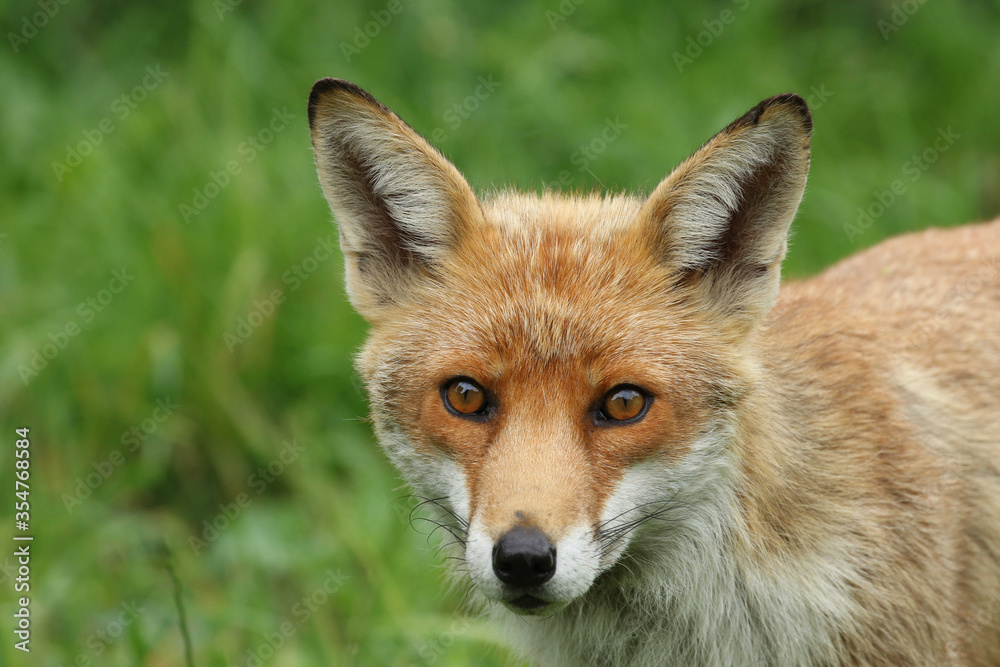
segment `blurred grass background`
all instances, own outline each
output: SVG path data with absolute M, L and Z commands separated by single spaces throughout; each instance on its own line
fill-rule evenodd
M 864 246 L 905 230 L 985 219 L 1000 214 L 1000 9 L 996 2 L 820 2 L 764 0 L 697 3 L 562 1 L 461 3 L 454 0 L 267 3 L 233 0 L 126 3 L 45 0 L 3 3 L 0 62 L 0 539 L 12 546 L 14 428 L 32 429 L 32 654 L 29 659 L 12 648 L 13 546 L 0 548 L 1 663 L 52 665 L 182 665 L 186 657 L 175 597 L 180 590 L 195 665 L 420 665 L 513 664 L 487 626 L 455 613 L 463 591 L 448 592 L 427 530 L 407 527 L 410 502 L 373 440 L 351 358 L 365 331 L 342 294 L 340 257 L 318 252 L 334 229 L 315 177 L 304 111 L 313 80 L 330 75 L 355 80 L 440 146 L 476 187 L 649 190 L 677 163 L 723 126 L 765 97 L 790 90 L 808 98 L 814 110 L 813 166 L 785 275 L 805 276 Z M 845 230 L 898 179 L 907 188 L 864 229 Z M 948 127 L 959 137 L 916 172 L 912 164 Z M 609 120 L 624 127 L 603 145 L 597 141 Z M 134 276 L 122 290 L 113 272 Z

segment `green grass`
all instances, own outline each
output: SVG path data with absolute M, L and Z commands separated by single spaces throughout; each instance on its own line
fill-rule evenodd
M 304 107 L 311 83 L 322 76 L 342 76 L 365 87 L 438 144 L 481 191 L 509 185 L 535 189 L 564 180 L 564 189 L 648 189 L 719 128 L 765 97 L 790 90 L 813 98 L 815 128 L 812 171 L 785 272 L 805 276 L 864 246 L 905 230 L 984 219 L 1000 213 L 1000 49 L 997 4 L 927 2 L 884 40 L 877 23 L 893 14 L 893 3 L 725 2 L 668 7 L 663 3 L 469 3 L 402 0 L 402 10 L 348 61 L 341 47 L 390 3 L 239 3 L 220 16 L 212 2 L 92 3 L 69 1 L 15 53 L 8 36 L 0 53 L 0 466 L 0 537 L 11 545 L 15 427 L 32 428 L 32 660 L 12 649 L 10 575 L 0 570 L 1 664 L 184 665 L 185 650 L 176 599 L 181 598 L 194 665 L 245 665 L 270 642 L 281 645 L 263 665 L 511 664 L 511 659 L 486 624 L 454 615 L 463 591 L 448 592 L 432 538 L 408 528 L 405 491 L 373 441 L 351 359 L 365 332 L 343 295 L 340 258 L 303 263 L 334 230 L 313 170 Z M 843 228 L 901 178 L 907 190 L 855 239 Z M 608 118 L 628 126 L 582 171 L 574 152 L 599 136 Z M 906 164 L 949 128 L 960 137 L 914 180 Z M 277 290 L 283 299 L 244 342 L 225 337 Z M 20 32 L 38 3 L 3 3 L 3 35 Z M 500 83 L 466 118 L 448 112 L 476 91 L 480 76 Z M 269 482 L 257 470 L 278 459 L 285 441 L 304 448 Z M 89 136 L 101 141 L 69 171 L 52 166 Z M 134 109 L 117 102 L 158 66 L 167 76 L 133 98 Z M 240 171 L 202 203 L 197 197 L 232 160 Z M 66 345 L 26 380 L 23 369 L 49 343 Z M 703 32 L 704 51 L 679 71 L 675 57 Z M 101 483 L 68 511 L 65 500 L 89 474 Z M 212 521 L 228 526 L 196 553 L 190 542 Z M 274 111 L 294 117 L 265 143 Z M 118 294 L 113 270 L 135 276 Z M 204 207 L 186 222 L 181 205 Z M 302 265 L 298 284 L 284 276 Z M 257 136 L 260 150 L 240 145 Z

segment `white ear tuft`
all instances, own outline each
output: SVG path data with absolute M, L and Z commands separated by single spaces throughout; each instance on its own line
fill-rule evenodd
M 713 308 L 736 324 L 739 330 L 748 332 L 772 305 L 780 280 L 780 265 L 786 249 L 788 230 L 803 193 L 809 165 L 811 118 L 807 105 L 799 96 L 787 94 L 767 99 L 716 135 L 661 182 L 638 214 L 639 223 L 647 226 L 656 248 L 681 282 L 690 285 Z

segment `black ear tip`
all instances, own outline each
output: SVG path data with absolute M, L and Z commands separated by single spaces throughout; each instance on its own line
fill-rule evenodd
M 310 127 L 313 123 L 315 114 L 320 100 L 326 95 L 335 91 L 346 91 L 352 94 L 360 96 L 372 101 L 375 101 L 365 90 L 353 83 L 342 79 L 328 77 L 316 81 L 312 88 L 309 98 L 308 105 L 308 116 Z
M 766 99 L 761 102 L 743 116 L 732 123 L 729 129 L 734 129 L 758 124 L 765 111 L 779 107 L 784 107 L 792 109 L 800 114 L 806 133 L 812 133 L 812 120 L 810 111 L 806 102 L 801 96 L 793 93 L 786 93 Z
M 793 108 L 802 116 L 803 122 L 807 130 L 811 132 L 812 128 L 812 119 L 810 110 L 806 101 L 799 95 L 792 93 L 785 93 L 768 99 L 761 103 L 767 107 L 780 106 L 787 106 Z

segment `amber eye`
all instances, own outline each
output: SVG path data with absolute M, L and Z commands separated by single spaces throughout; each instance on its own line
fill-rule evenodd
M 447 384 L 443 393 L 446 406 L 460 415 L 481 415 L 486 407 L 486 397 L 485 392 L 480 385 L 466 378 L 456 378 Z
M 626 385 L 621 385 L 612 389 L 605 397 L 601 406 L 601 416 L 607 421 L 628 421 L 641 416 L 644 412 L 647 405 L 647 398 L 641 391 L 634 387 Z

